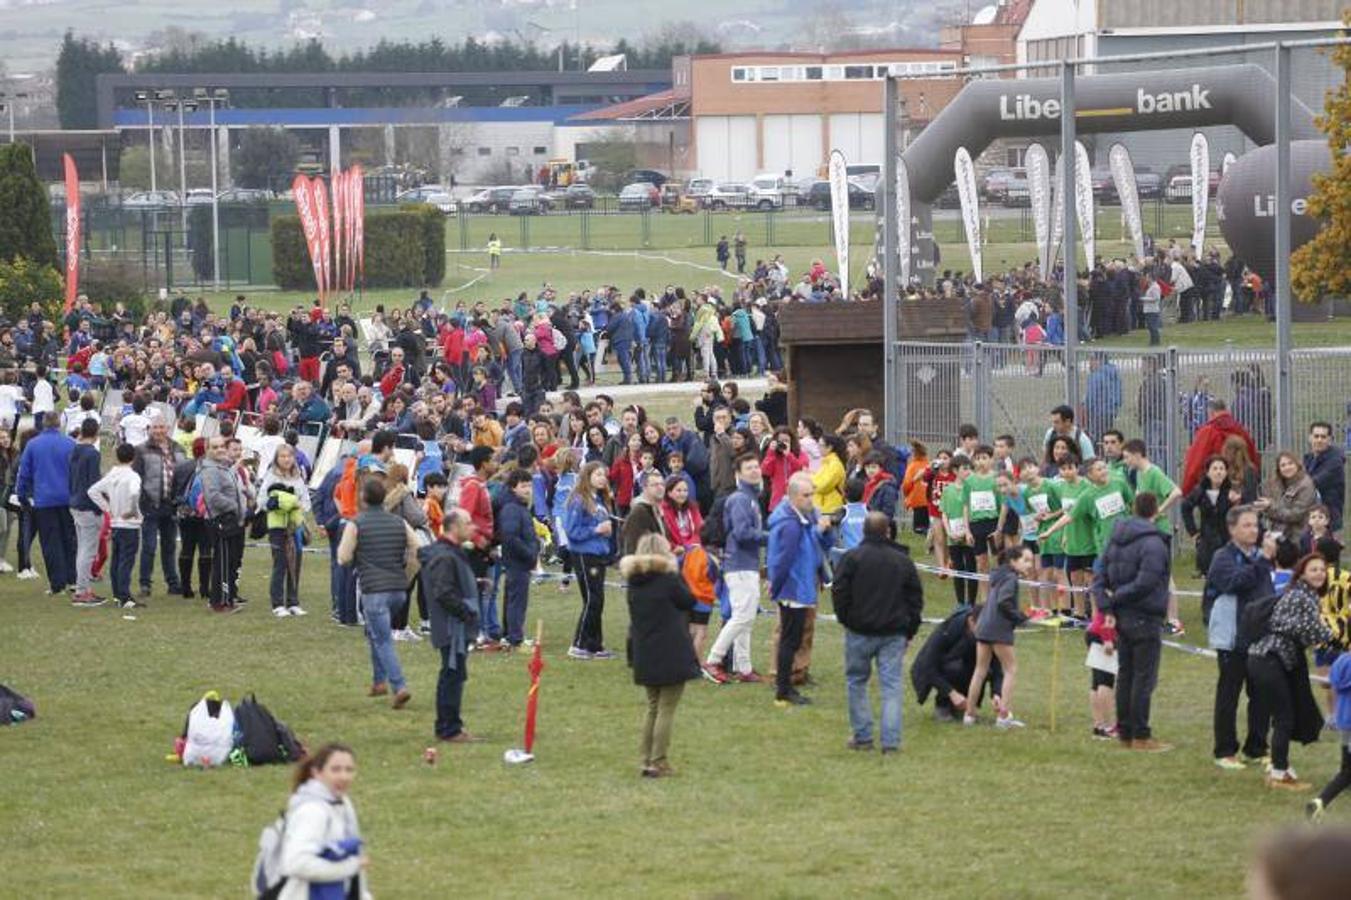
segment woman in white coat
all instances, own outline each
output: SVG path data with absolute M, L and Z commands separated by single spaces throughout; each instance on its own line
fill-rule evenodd
M 282 840 L 280 874 L 287 878 L 278 900 L 310 900 L 312 886 L 322 886 L 321 892 L 340 890 L 337 896 L 370 900 L 364 873 L 369 861 L 360 842 L 360 831 L 354 807 L 348 795 L 356 770 L 354 754 L 344 745 L 328 743 L 298 763 L 293 782 L 293 791 L 287 809 Z

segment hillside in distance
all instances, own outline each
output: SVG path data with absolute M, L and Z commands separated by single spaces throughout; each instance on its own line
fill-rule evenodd
M 472 34 L 476 39 L 530 41 L 545 47 L 565 41 L 607 46 L 624 37 L 634 44 L 659 35 L 663 29 L 693 27 L 728 50 L 783 48 L 809 50 L 874 46 L 933 46 L 940 27 L 974 4 L 959 0 L 686 0 L 677 6 L 679 20 L 671 20 L 673 6 L 662 0 L 237 0 L 224 4 L 210 0 L 0 0 L 0 59 L 9 73 L 38 72 L 52 68 L 64 30 L 119 46 L 125 59 L 163 44 L 166 32 L 199 34 L 209 41 L 231 37 L 259 46 L 277 47 L 316 38 L 334 54 L 365 47 L 379 40 L 424 40 L 432 35 L 454 43 Z

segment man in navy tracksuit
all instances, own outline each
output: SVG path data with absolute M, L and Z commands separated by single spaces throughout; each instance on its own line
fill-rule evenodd
M 751 656 L 751 637 L 760 599 L 760 551 L 768 542 L 759 503 L 762 486 L 762 476 L 758 456 L 748 452 L 736 460 L 736 489 L 726 499 L 723 514 L 726 536 L 722 566 L 731 608 L 731 617 L 722 626 L 703 667 L 705 678 L 720 684 L 729 680 L 729 674 L 723 671 L 721 664 L 729 649 L 733 651 L 735 675 L 731 677 L 740 682 L 754 683 L 764 680 L 753 670 Z
M 533 488 L 532 475 L 529 471 L 517 469 L 507 479 L 508 490 L 501 508 L 498 528 L 501 540 L 502 561 L 505 572 L 505 609 L 506 641 L 513 649 L 523 644 L 530 579 L 538 558 L 540 546 L 528 504 L 532 498 Z
M 70 461 L 76 442 L 59 432 L 59 416 L 44 416 L 43 431 L 28 442 L 21 457 L 16 492 L 20 502 L 30 504 L 35 528 L 39 539 L 51 593 L 55 594 L 75 585 L 76 533 L 70 510 Z

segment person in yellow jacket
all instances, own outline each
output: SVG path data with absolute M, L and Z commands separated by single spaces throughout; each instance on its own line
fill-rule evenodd
M 814 491 L 814 505 L 821 515 L 833 515 L 843 508 L 845 502 L 844 495 L 846 476 L 845 460 L 847 451 L 843 440 L 835 435 L 823 435 L 822 442 L 824 451 L 820 466 L 812 476 Z
M 310 499 L 303 472 L 298 465 L 295 450 L 288 444 L 282 444 L 277 449 L 271 464 L 261 480 L 258 493 L 266 518 L 267 529 L 272 558 L 270 597 L 273 613 L 277 618 L 306 615 L 299 603 L 298 593 L 302 555 L 301 546 L 305 516 L 310 508 Z
M 495 270 L 499 268 L 501 264 L 502 242 L 495 233 L 490 233 L 487 246 L 490 266 L 490 270 Z

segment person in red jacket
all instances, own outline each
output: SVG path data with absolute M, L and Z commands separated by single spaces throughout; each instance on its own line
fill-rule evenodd
M 1199 428 L 1186 454 L 1183 468 L 1182 491 L 1185 496 L 1203 477 L 1208 459 L 1221 453 L 1226 439 L 1232 435 L 1239 436 L 1247 446 L 1249 459 L 1255 462 L 1261 458 L 1250 433 L 1228 412 L 1225 402 L 1221 399 L 1212 397 L 1208 402 L 1209 419 Z
M 235 377 L 233 369 L 226 365 L 221 371 L 223 400 L 216 405 L 217 412 L 226 411 L 250 411 L 248 391 L 243 381 Z

